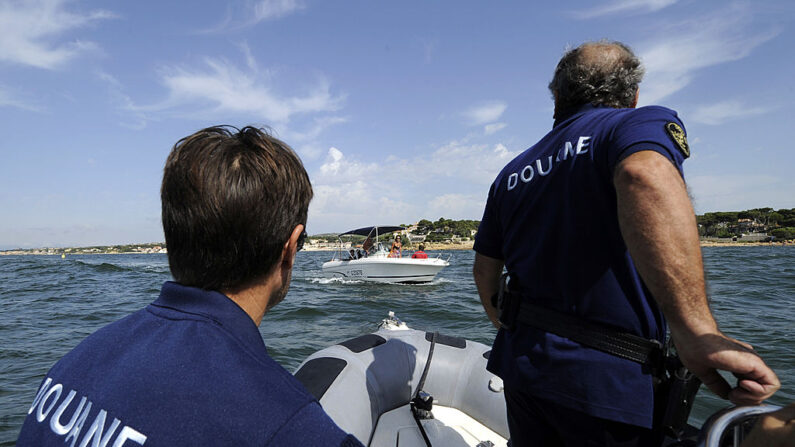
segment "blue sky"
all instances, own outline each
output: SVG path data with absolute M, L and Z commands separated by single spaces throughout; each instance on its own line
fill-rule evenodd
M 795 154 L 789 139 L 795 127 L 794 3 L 788 0 L 757 2 L 650 0 L 543 2 L 408 1 L 400 2 L 293 0 L 164 2 L 138 1 L 0 0 L 0 168 L 0 248 L 82 245 L 161 241 L 159 190 L 164 160 L 175 141 L 205 126 L 220 124 L 268 126 L 301 155 L 316 189 L 308 224 L 310 234 L 342 231 L 365 225 L 410 223 L 422 218 L 480 219 L 490 182 L 507 161 L 542 137 L 551 128 L 553 106 L 546 86 L 565 47 L 604 37 L 626 42 L 641 56 L 648 71 L 640 92 L 640 105 L 661 104 L 677 110 L 686 125 L 693 154 L 684 167 L 698 212 L 768 207 L 795 208 Z

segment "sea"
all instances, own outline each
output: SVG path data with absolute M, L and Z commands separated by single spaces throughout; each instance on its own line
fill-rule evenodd
M 157 298 L 162 283 L 171 279 L 165 254 L 120 254 L 114 255 L 37 256 L 0 256 L 0 416 L 0 446 L 12 446 L 39 386 L 49 368 L 84 338 L 101 327 L 142 308 Z M 378 323 L 392 311 L 412 328 L 433 331 L 490 344 L 495 334 L 480 305 L 471 273 L 474 256 L 472 250 L 430 252 L 450 260 L 450 266 L 442 271 L 433 282 L 421 285 L 373 284 L 322 278 L 321 264 L 332 256 L 330 252 L 298 252 L 291 287 L 286 299 L 265 316 L 260 331 L 271 356 L 291 372 L 310 354 L 327 346 L 377 330 Z M 795 399 L 795 247 L 778 245 L 746 247 L 704 247 L 703 252 L 712 309 L 725 334 L 752 344 L 779 376 L 783 387 L 768 403 L 784 405 Z M 701 387 L 689 423 L 699 426 L 712 413 L 729 405 Z

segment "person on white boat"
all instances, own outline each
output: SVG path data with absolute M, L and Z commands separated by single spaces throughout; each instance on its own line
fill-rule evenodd
M 417 251 L 414 252 L 411 256 L 411 258 L 418 259 L 427 259 L 428 257 L 427 253 L 424 252 L 425 247 L 424 244 L 420 244 Z
M 396 234 L 394 240 L 390 249 L 389 258 L 401 258 L 401 251 L 402 247 L 401 238 L 400 234 Z
M 16 445 L 21 446 L 101 445 L 106 446 L 362 446 L 356 439 L 339 428 L 298 380 L 270 357 L 258 328 L 265 314 L 287 296 L 296 254 L 304 245 L 308 206 L 313 194 L 309 178 L 298 156 L 284 143 L 257 128 L 246 127 L 241 130 L 224 126 L 208 128 L 180 140 L 173 148 L 165 164 L 161 193 L 163 229 L 168 247 L 169 266 L 174 280 L 164 283 L 159 298 L 149 306 L 90 335 L 47 372 L 29 410 Z
M 683 179 L 682 164 L 690 153 L 683 124 L 674 110 L 656 106 L 636 108 L 643 69 L 639 60 L 627 46 L 617 42 L 588 42 L 565 53 L 549 86 L 555 102 L 553 130 L 505 166 L 492 185 L 475 242 L 474 279 L 487 316 L 499 329 L 489 360 L 489 370 L 503 378 L 510 431 L 514 445 L 610 445 L 620 438 L 624 445 L 655 445 L 660 436 L 653 406 L 665 400 L 654 392 L 652 370 L 659 367 L 659 345 L 666 337 L 666 320 L 682 362 L 713 392 L 738 404 L 758 404 L 781 387 L 777 376 L 749 346 L 721 333 L 709 309 L 695 216 Z M 576 333 L 588 327 L 604 328 L 652 347 L 645 356 L 623 357 L 613 349 L 588 346 L 595 337 L 579 337 Z M 740 379 L 733 388 L 717 371 L 729 371 Z M 500 288 L 503 267 L 511 276 L 507 287 Z M 494 295 L 502 296 L 500 310 L 491 302 Z

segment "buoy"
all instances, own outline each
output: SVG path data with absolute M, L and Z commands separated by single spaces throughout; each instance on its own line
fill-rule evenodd
M 63 259 L 65 259 L 65 255 L 63 252 L 61 255 L 62 260 Z

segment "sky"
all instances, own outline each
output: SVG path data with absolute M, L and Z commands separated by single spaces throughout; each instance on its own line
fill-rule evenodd
M 564 50 L 588 40 L 609 39 L 625 42 L 642 58 L 647 74 L 640 88 L 640 105 L 659 104 L 676 110 L 685 124 L 693 156 L 684 165 L 696 212 L 795 207 L 795 151 L 788 140 L 795 128 L 795 28 L 795 3 L 791 1 L 629 0 L 549 2 L 404 1 L 400 2 L 295 0 L 165 2 L 109 0 L 0 0 L 0 249 L 162 242 L 159 191 L 165 159 L 176 141 L 200 129 L 219 124 L 264 126 L 295 149 L 307 168 L 316 194 L 309 210 L 308 233 L 340 232 L 361 226 L 407 224 L 423 219 L 480 219 L 490 183 L 505 164 L 546 134 L 552 127 L 553 105 L 547 85 Z

